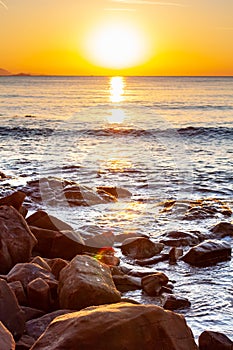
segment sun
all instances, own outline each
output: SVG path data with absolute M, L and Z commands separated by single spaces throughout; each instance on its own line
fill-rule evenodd
M 120 69 L 132 67 L 141 63 L 145 60 L 146 52 L 145 44 L 146 42 L 142 32 L 133 24 L 118 22 L 108 23 L 102 24 L 91 32 L 88 37 L 86 47 L 87 55 L 90 61 L 97 65 L 105 68 Z

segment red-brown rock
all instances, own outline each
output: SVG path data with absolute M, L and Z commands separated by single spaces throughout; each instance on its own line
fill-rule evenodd
M 0 349 L 3 350 L 15 350 L 15 342 L 12 335 L 9 331 L 3 324 L 0 320 Z
M 10 287 L 8 286 L 7 282 L 1 279 L 0 280 L 0 320 L 4 325 L 12 334 L 15 339 L 16 339 L 20 338 L 24 331 L 25 323 L 24 314 L 19 306 L 16 298 Z
M 162 305 L 163 305 L 164 309 L 170 310 L 174 310 L 186 308 L 190 307 L 191 305 L 190 301 L 186 298 L 177 295 L 171 294 L 167 294 L 164 298 Z
M 14 293 L 17 299 L 19 304 L 22 305 L 26 305 L 27 303 L 27 299 L 22 283 L 19 281 L 15 281 L 8 283 L 8 284 Z
M 20 215 L 16 209 L 10 206 L 2 205 L 4 206 L 0 206 L 0 273 L 4 274 L 8 272 L 13 266 L 19 262 L 25 262 L 30 259 L 32 250 L 35 245 L 37 241 L 33 234 L 31 232 L 24 218 Z
M 49 265 L 51 269 L 52 274 L 54 275 L 57 280 L 59 280 L 59 275 L 61 270 L 68 265 L 68 263 L 67 261 L 60 258 L 56 258 L 54 259 L 49 259 L 47 260 Z
M 153 256 L 160 253 L 164 247 L 164 244 L 160 243 L 155 243 L 150 240 L 150 239 L 142 237 L 138 237 L 140 238 L 131 238 L 124 240 L 121 246 L 122 253 L 135 259 L 151 258 Z
M 181 248 L 176 247 L 172 247 L 169 252 L 169 264 L 176 264 L 177 260 L 183 255 L 183 249 Z
M 73 230 L 71 226 L 59 219 L 51 215 L 48 215 L 45 211 L 39 210 L 27 218 L 27 222 L 29 226 L 33 226 L 49 230 L 57 231 L 68 230 Z
M 227 336 L 223 334 L 218 332 L 209 331 L 205 331 L 200 335 L 199 340 L 199 349 L 202 350 L 233 350 L 233 343 Z
M 1 198 L 0 199 L 0 206 L 2 205 L 6 205 L 14 207 L 17 211 L 19 211 L 26 196 L 26 194 L 20 191 L 17 191 L 5 197 Z
M 102 191 L 106 192 L 116 198 L 122 198 L 131 197 L 132 195 L 133 194 L 129 191 L 123 188 L 112 186 L 98 186 L 97 188 L 97 192 L 100 193 L 102 193 Z
M 44 315 L 38 318 L 30 320 L 31 321 L 26 322 L 26 332 L 28 335 L 36 340 L 38 339 L 45 330 L 52 320 L 54 320 L 56 317 L 67 314 L 73 312 L 70 310 L 58 310 Z
M 51 272 L 51 268 L 50 267 L 46 261 L 46 260 L 39 256 L 37 256 L 33 258 L 30 262 L 36 264 L 49 271 L 50 272 Z
M 227 236 L 233 236 L 233 224 L 228 222 L 221 222 L 211 228 L 212 233 L 213 231 L 214 237 L 212 238 L 217 238 L 217 239 L 226 237 Z
M 44 311 L 32 308 L 25 306 L 21 306 L 21 308 L 24 313 L 25 321 L 27 322 L 29 320 L 33 319 L 38 318 L 44 315 Z
M 207 240 L 194 247 L 191 248 L 182 258 L 185 262 L 198 267 L 210 266 L 215 264 L 219 262 L 229 260 L 231 257 L 231 247 L 228 243 L 220 241 L 214 240 Z
M 94 258 L 84 255 L 78 255 L 60 272 L 59 285 L 59 295 L 60 307 L 66 309 L 79 310 L 88 306 L 119 302 L 121 297 L 120 294 L 115 287 L 111 274 L 110 268 L 106 265 L 99 262 Z
M 28 284 L 27 288 L 28 302 L 30 307 L 35 308 L 46 311 L 48 311 L 51 309 L 53 302 L 52 297 L 50 292 L 50 288 L 48 284 L 44 279 L 40 278 L 36 278 Z
M 166 286 L 169 280 L 167 276 L 163 273 L 161 272 L 157 272 L 157 273 L 149 275 L 143 277 L 141 282 L 142 286 L 142 288 L 148 295 L 153 296 L 157 296 L 160 294 L 162 286 Z
M 117 350 L 121 349 L 128 350 L 137 350 L 141 349 L 146 350 L 197 350 L 192 333 L 187 325 L 183 316 L 153 305 L 136 305 L 129 303 L 117 303 L 117 304 L 98 306 L 100 307 L 91 307 L 81 311 L 72 313 L 58 317 L 50 323 L 50 325 L 34 345 L 31 350 L 72 350 L 76 349 L 89 350 L 107 350 L 105 349 Z
M 16 350 L 30 350 L 34 343 L 35 343 L 35 339 L 29 336 L 24 334 L 16 343 Z

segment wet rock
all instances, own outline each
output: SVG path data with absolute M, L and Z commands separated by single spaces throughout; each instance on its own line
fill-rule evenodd
M 129 191 L 123 188 L 112 186 L 98 186 L 97 189 L 97 193 L 101 193 L 103 191 L 111 195 L 116 198 L 125 198 L 133 196 L 131 195 L 133 194 Z
M 3 324 L 0 320 L 0 349 L 3 350 L 15 350 L 15 342 L 12 335 L 9 331 Z
M 89 246 L 101 248 L 102 247 L 111 247 L 114 245 L 115 237 L 113 233 L 110 229 L 104 229 L 96 225 L 91 225 L 87 226 L 81 226 L 79 232 L 83 240 L 84 244 Z
M 8 178 L 7 174 L 6 176 L 1 170 L 0 172 L 0 180 Z
M 38 339 L 45 330 L 52 320 L 54 320 L 56 317 L 67 314 L 73 312 L 70 310 L 57 310 L 50 313 L 44 315 L 38 318 L 30 320 L 26 322 L 26 331 L 27 335 L 28 335 L 36 340 Z
M 13 206 L 15 209 L 19 211 L 26 196 L 25 193 L 21 192 L 22 191 L 17 191 L 5 197 L 1 198 L 0 199 L 0 206 L 3 205 Z
M 158 262 L 167 261 L 169 258 L 169 254 L 165 253 L 161 254 L 155 256 L 151 258 L 145 259 L 137 259 L 136 258 L 135 263 L 141 266 L 145 266 L 160 263 Z
M 191 302 L 186 298 L 177 295 L 171 294 L 166 294 L 166 295 L 163 300 L 162 305 L 164 309 L 171 310 L 175 310 L 179 309 L 188 308 L 191 306 Z
M 139 259 L 150 258 L 155 255 L 160 253 L 163 249 L 164 248 L 164 244 L 160 243 L 155 243 L 153 242 L 149 239 L 142 237 L 140 238 L 131 238 L 124 240 L 121 246 L 121 250 L 123 254 L 135 259 Z
M 16 298 L 15 295 L 11 289 L 8 285 L 6 281 L 0 279 L 0 320 L 4 325 L 12 334 L 15 339 L 19 339 L 22 335 L 24 331 L 25 323 L 24 314 L 20 307 L 19 306 Z
M 50 267 L 46 261 L 46 260 L 39 256 L 37 256 L 33 258 L 30 262 L 36 264 L 49 271 L 50 272 L 51 272 L 51 268 Z
M 98 306 L 100 307 L 91 307 L 81 311 L 58 317 L 50 323 L 50 325 L 34 345 L 31 350 L 59 350 L 63 349 L 72 350 L 78 347 L 83 350 L 107 350 L 105 349 L 117 350 L 121 349 L 134 350 L 142 349 L 147 350 L 180 350 L 182 349 L 197 350 L 192 333 L 187 325 L 183 316 L 153 305 L 136 305 L 129 303 L 117 303 L 117 304 Z
M 44 257 L 53 259 L 54 258 L 61 258 L 66 260 L 70 260 L 74 258 L 78 254 L 90 253 L 91 254 L 98 254 L 99 248 L 88 246 L 84 244 L 82 239 L 80 239 L 80 235 L 75 233 L 74 231 L 56 231 L 45 229 L 37 228 L 39 227 L 30 226 L 31 230 L 37 239 L 38 242 L 34 249 Z
M 2 205 L 4 206 L 0 206 L 0 273 L 4 274 L 8 272 L 16 263 L 29 261 L 31 254 L 33 248 L 37 242 L 36 238 L 31 232 L 24 218 L 20 215 L 16 209 L 10 206 Z
M 142 286 L 142 288 L 148 295 L 153 296 L 158 296 L 161 292 L 161 290 L 162 286 L 166 286 L 169 280 L 167 276 L 163 273 L 161 272 L 157 272 L 157 273 L 146 276 L 143 277 L 141 282 Z
M 27 218 L 26 220 L 29 226 L 33 226 L 38 227 L 44 229 L 56 231 L 63 231 L 63 230 L 67 231 L 71 231 L 73 230 L 71 226 L 59 219 L 51 215 L 48 215 L 45 211 L 41 210 L 39 210 L 34 213 Z
M 211 232 L 214 234 L 213 237 L 213 238 L 217 238 L 217 239 L 226 237 L 227 236 L 233 236 L 233 224 L 228 222 L 221 222 L 211 228 Z
M 219 262 L 229 260 L 231 257 L 231 247 L 228 243 L 219 241 L 217 240 L 207 240 L 194 247 L 191 248 L 182 258 L 183 261 L 192 265 L 199 267 L 210 266 L 215 264 Z
M 120 243 L 121 243 L 125 240 L 129 238 L 141 238 L 143 237 L 149 239 L 149 235 L 144 234 L 140 233 L 130 232 L 126 232 L 128 233 L 124 233 L 116 234 L 115 237 L 115 242 Z
M 163 234 L 162 239 L 160 239 L 160 242 L 163 243 L 168 246 L 174 246 L 178 247 L 183 246 L 191 246 L 199 244 L 202 241 L 200 232 L 191 232 L 173 231 L 169 231 L 171 232 L 167 232 L 164 236 Z
M 19 281 L 15 281 L 8 283 L 8 284 L 15 295 L 19 304 L 22 305 L 26 305 L 27 303 L 27 299 L 22 283 Z
M 34 343 L 35 343 L 35 339 L 29 336 L 24 334 L 16 343 L 16 350 L 30 350 Z
M 60 306 L 65 309 L 79 310 L 88 306 L 112 303 L 120 301 L 120 294 L 116 289 L 111 274 L 110 268 L 106 265 L 99 262 L 94 258 L 84 255 L 78 255 L 60 272 L 59 285 L 59 296 Z
M 218 332 L 209 331 L 205 331 L 200 335 L 199 340 L 199 349 L 202 350 L 233 350 L 233 343 L 227 336 L 223 334 Z
M 227 205 L 218 200 L 198 200 L 200 201 L 196 201 L 192 202 L 192 206 L 191 207 L 185 214 L 184 219 L 187 220 L 201 220 L 215 217 L 218 213 L 219 214 L 226 216 L 231 216 L 232 212 L 230 208 L 226 206 Z
M 121 293 L 125 292 L 139 289 L 143 288 L 141 286 L 141 279 L 139 278 L 126 275 L 121 276 L 119 275 L 113 275 L 113 280 L 118 291 L 123 292 Z
M 172 247 L 169 252 L 169 264 L 176 264 L 178 259 L 183 255 L 183 249 L 181 248 L 176 247 Z
M 51 287 L 52 289 L 56 284 L 57 282 L 53 274 L 47 270 L 36 264 L 32 263 L 19 263 L 21 264 L 16 264 L 8 274 L 7 277 L 7 282 L 20 281 L 25 289 L 25 291 L 29 283 L 38 278 L 40 278 L 46 281 Z
M 102 263 L 103 263 L 109 266 L 118 266 L 120 263 L 120 259 L 113 254 L 115 254 L 115 250 L 111 247 L 103 247 L 103 248 L 99 250 L 99 252 L 93 257 L 96 259 Z

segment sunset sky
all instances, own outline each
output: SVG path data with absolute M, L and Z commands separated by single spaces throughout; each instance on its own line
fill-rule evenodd
M 24 72 L 35 74 L 78 75 L 227 75 L 233 75 L 233 0 L 162 0 L 158 1 L 148 0 L 17 0 L 0 0 L 0 67 L 15 73 Z

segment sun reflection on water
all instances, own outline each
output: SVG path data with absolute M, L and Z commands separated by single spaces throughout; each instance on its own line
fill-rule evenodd
M 124 88 L 125 84 L 124 79 L 123 77 L 111 77 L 110 80 L 110 98 L 111 102 L 115 103 L 120 102 L 124 100 Z

